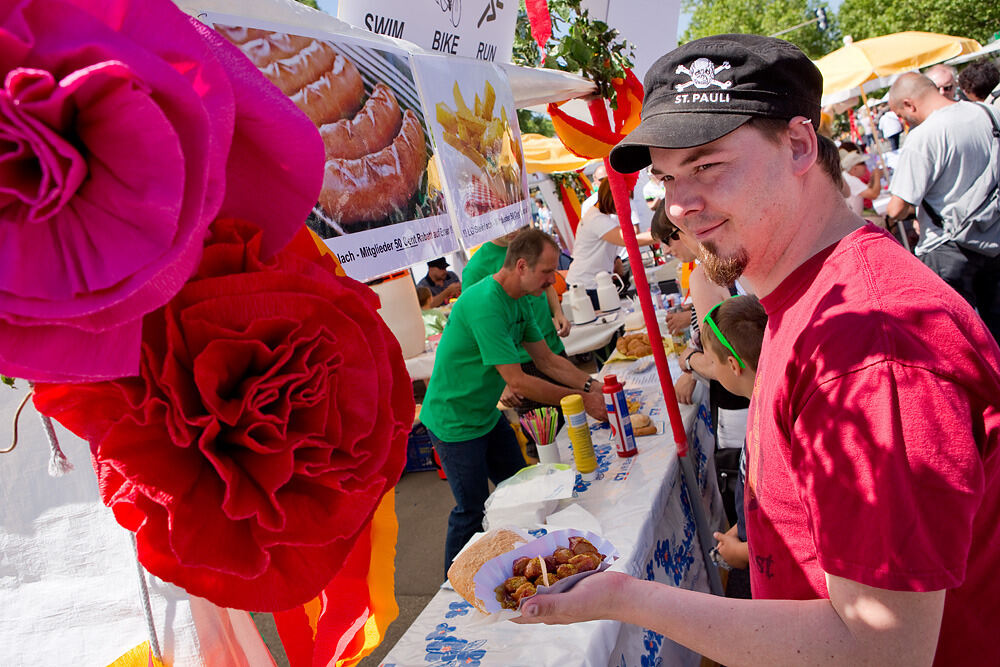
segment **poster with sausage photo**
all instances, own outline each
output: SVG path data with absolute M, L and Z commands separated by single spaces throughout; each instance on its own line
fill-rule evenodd
M 326 157 L 323 185 L 318 202 L 306 222 L 337 255 L 348 275 L 361 281 L 455 251 L 459 245 L 446 209 L 445 196 L 428 165 L 433 164 L 432 143 L 414 79 L 409 53 L 380 42 L 259 22 L 221 14 L 204 14 L 203 19 L 237 47 L 314 122 L 324 142 Z
M 503 71 L 495 65 L 474 60 L 415 54 L 413 61 L 435 142 L 438 149 L 444 187 L 462 240 L 468 248 L 518 229 L 530 221 L 530 204 L 526 196 L 528 189 L 515 106 L 509 83 Z

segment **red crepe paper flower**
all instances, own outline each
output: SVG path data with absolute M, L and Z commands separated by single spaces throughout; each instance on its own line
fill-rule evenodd
M 414 413 L 412 390 L 398 343 L 377 313 L 378 298 L 368 287 L 336 273 L 336 261 L 320 253 L 306 229 L 272 260 L 261 259 L 262 234 L 252 224 L 234 220 L 216 221 L 196 275 L 167 306 L 145 318 L 140 377 L 108 382 L 72 385 L 36 385 L 35 406 L 90 442 L 102 498 L 123 526 L 136 532 L 140 562 L 151 572 L 221 606 L 267 611 L 286 609 L 315 597 L 336 574 L 369 521 L 380 499 L 399 480 L 405 461 L 406 441 Z
M 27 0 L 0 4 L 0 372 L 29 380 L 74 382 L 114 378 L 137 373 L 142 317 L 174 296 L 197 267 L 209 223 L 219 215 L 243 217 L 262 226 L 265 252 L 274 253 L 290 240 L 314 203 L 322 181 L 323 147 L 314 125 L 236 49 L 211 30 L 180 12 L 169 0 Z

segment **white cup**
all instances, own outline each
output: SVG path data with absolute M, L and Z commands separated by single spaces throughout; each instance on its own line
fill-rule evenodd
M 557 444 L 553 442 L 549 444 L 536 444 L 538 455 L 539 463 L 561 463 L 560 457 Z

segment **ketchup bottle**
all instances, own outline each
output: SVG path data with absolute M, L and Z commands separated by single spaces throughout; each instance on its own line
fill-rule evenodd
M 633 432 L 624 390 L 616 375 L 611 374 L 604 377 L 604 384 L 602 390 L 604 394 L 606 407 L 617 454 L 621 457 L 630 457 L 637 454 L 637 449 Z

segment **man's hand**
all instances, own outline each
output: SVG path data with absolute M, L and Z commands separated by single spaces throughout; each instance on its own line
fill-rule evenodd
M 697 382 L 696 378 L 690 373 L 682 373 L 675 383 L 674 388 L 678 403 L 685 404 L 691 404 L 693 400 L 693 395 Z
M 444 294 L 446 298 L 453 298 L 459 296 L 461 292 L 461 284 L 457 282 L 449 285 L 443 290 L 443 294 Z
M 557 333 L 561 337 L 566 337 L 570 332 L 572 326 L 569 320 L 565 316 L 565 315 L 560 308 L 553 315 L 552 320 Z
M 718 543 L 717 547 L 719 553 L 730 566 L 735 569 L 746 569 L 749 564 L 749 556 L 747 543 L 741 541 L 737 534 L 737 527 L 734 525 L 730 530 L 725 533 L 716 532 L 712 534 Z
M 500 400 L 501 404 L 508 408 L 513 408 L 520 407 L 523 401 L 523 397 L 515 393 L 509 386 L 505 386 Z
M 583 400 L 586 411 L 591 417 L 601 422 L 608 421 L 608 416 L 603 393 L 592 389 L 591 391 L 582 393 Z M 596 382 L 593 387 L 599 387 Z
M 579 581 L 572 589 L 565 593 L 535 596 L 526 600 L 521 607 L 521 616 L 510 620 L 516 623 L 525 624 L 533 623 L 556 624 L 566 624 L 608 618 L 617 596 L 631 577 L 623 573 L 608 571 L 592 575 Z
M 691 312 L 689 308 L 684 308 L 675 312 L 668 313 L 665 317 L 665 323 L 671 335 L 675 335 L 683 331 L 689 327 L 691 323 Z

